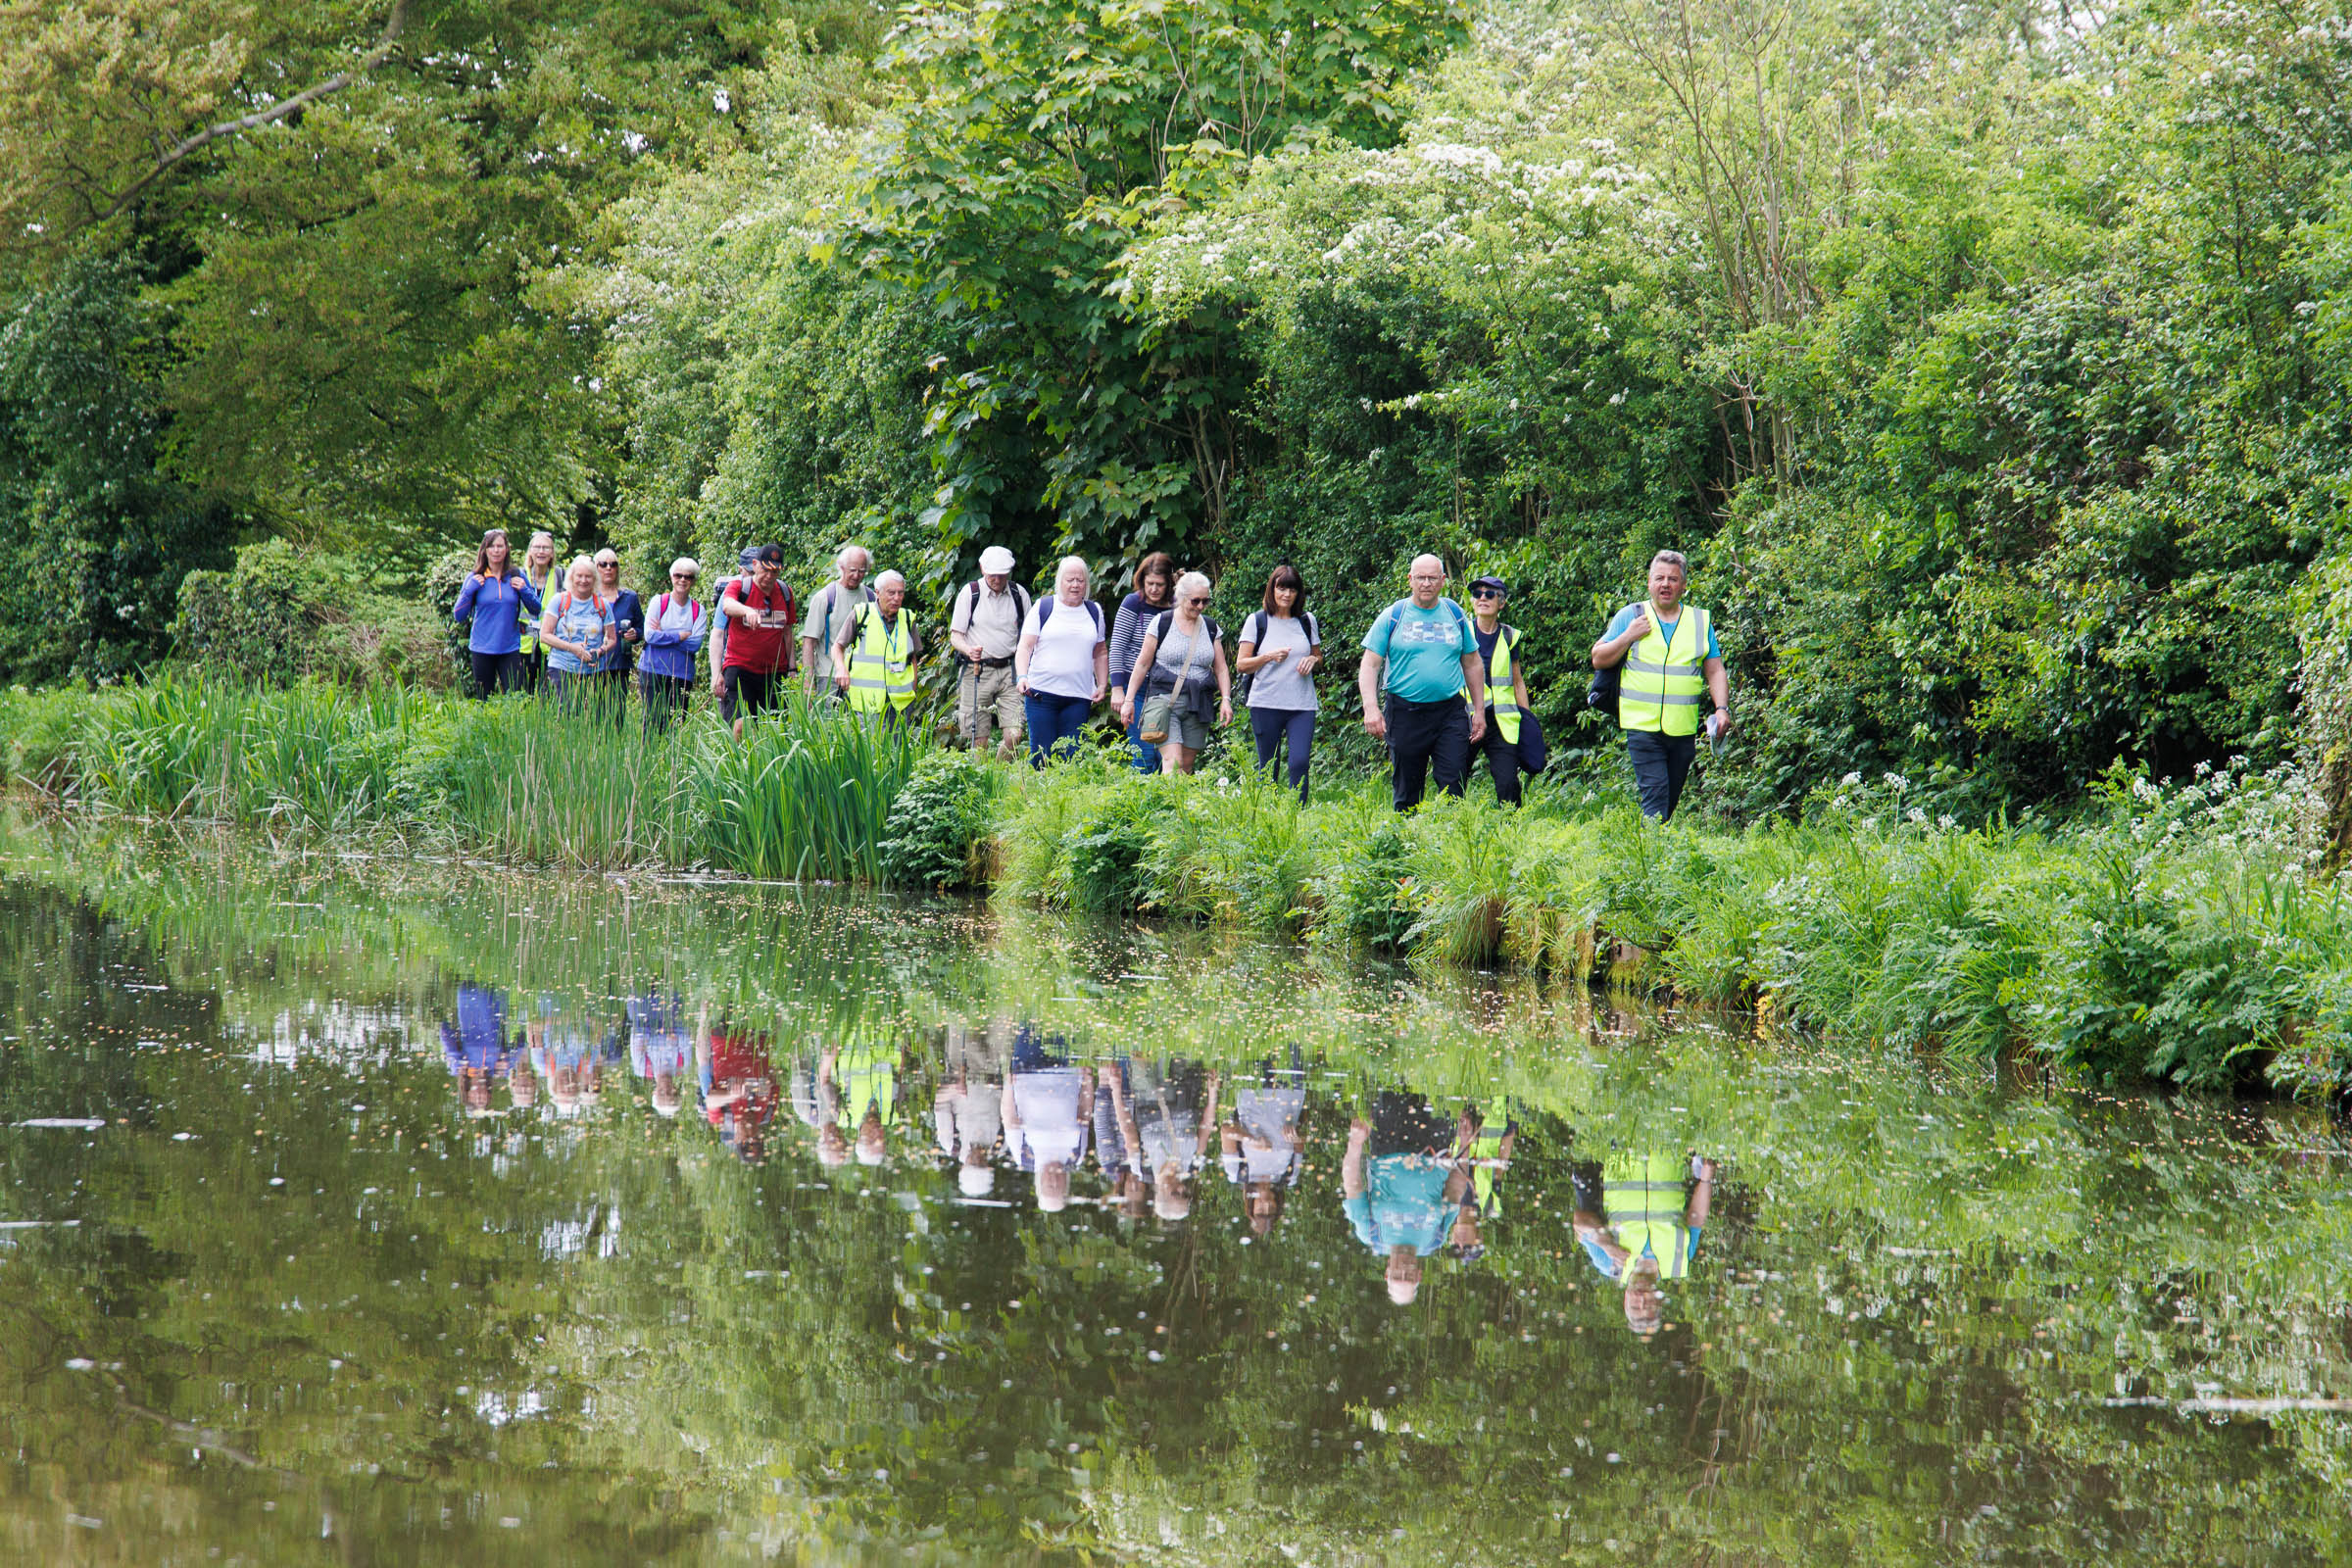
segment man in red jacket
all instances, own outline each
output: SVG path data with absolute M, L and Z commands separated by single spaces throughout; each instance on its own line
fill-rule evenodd
M 717 675 L 722 717 L 729 721 L 740 740 L 746 716 L 780 707 L 791 662 L 797 609 L 791 590 L 780 579 L 783 551 L 771 543 L 755 552 L 750 579 L 731 580 L 722 591 L 716 607 L 729 621 L 722 666 Z

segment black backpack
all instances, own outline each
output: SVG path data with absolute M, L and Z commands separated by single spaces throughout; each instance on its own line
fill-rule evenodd
M 1258 648 L 1266 631 L 1269 617 L 1262 608 L 1246 620 L 1240 640 Z M 1304 628 L 1310 650 L 1321 643 L 1319 624 L 1312 612 L 1300 610 L 1297 613 Z M 1250 705 L 1257 670 L 1241 676 L 1238 691 L 1238 700 L 1245 707 Z
M 1597 711 L 1613 724 L 1619 719 L 1622 661 L 1617 664 L 1594 670 L 1589 685 L 1586 701 L 1587 709 Z
M 1016 582 L 1008 585 L 1016 605 L 1016 624 L 1025 624 L 1031 606 L 1031 599 L 1027 590 Z M 968 599 L 975 614 L 979 595 L 983 587 L 982 580 L 974 579 L 959 593 L 958 599 Z M 958 665 L 970 662 L 959 651 L 953 656 Z M 956 607 L 952 605 L 950 626 Z M 1041 628 L 1045 617 L 1041 616 Z
M 1103 634 L 1103 613 L 1100 605 L 1091 598 L 1085 601 L 1085 606 L 1092 619 L 1098 636 Z M 1040 631 L 1050 619 L 1058 599 L 1050 599 L 1044 602 L 1038 612 Z

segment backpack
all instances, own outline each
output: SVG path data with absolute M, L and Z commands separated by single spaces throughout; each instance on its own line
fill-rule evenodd
M 1007 585 L 1014 598 L 1016 609 L 1016 624 L 1025 624 L 1031 606 L 1031 599 L 1026 589 L 1016 582 Z M 966 585 L 959 597 L 968 601 L 967 627 L 970 615 L 976 614 L 978 597 L 983 587 L 981 579 L 976 579 Z M 954 656 L 958 664 L 968 662 L 960 652 Z M 1040 620 L 1041 628 L 1046 617 L 1041 615 Z M 952 606 L 951 626 L 955 610 Z M 1100 625 L 1099 611 L 1097 620 Z
M 1261 608 L 1246 620 L 1240 640 L 1259 649 L 1269 622 L 1268 613 Z M 1295 615 L 1302 624 L 1310 650 L 1321 643 L 1319 624 L 1312 612 L 1298 609 Z M 1250 705 L 1257 671 L 1253 670 L 1240 677 L 1238 700 L 1246 707 Z
M 672 595 L 665 591 L 659 595 L 654 603 L 653 622 L 658 626 L 664 617 L 672 603 Z M 700 620 L 705 612 L 698 600 L 688 599 L 684 601 L 690 611 L 690 620 Z
M 1090 598 L 1084 602 L 1099 638 L 1103 635 L 1103 613 L 1100 605 Z M 1050 620 L 1058 599 L 1050 599 L 1042 603 L 1038 611 L 1038 620 L 1041 633 L 1044 625 Z

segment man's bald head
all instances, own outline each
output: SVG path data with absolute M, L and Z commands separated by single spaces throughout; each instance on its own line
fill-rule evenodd
M 1446 575 L 1443 562 L 1435 555 L 1425 554 L 1415 557 L 1409 567 L 1409 579 L 1412 599 L 1416 605 L 1425 610 L 1432 608 L 1443 591 Z

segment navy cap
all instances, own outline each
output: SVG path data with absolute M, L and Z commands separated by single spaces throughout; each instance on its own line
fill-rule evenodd
M 1480 588 L 1491 588 L 1498 594 L 1507 596 L 1508 590 L 1504 580 L 1495 575 L 1483 575 L 1470 582 L 1469 587 L 1473 593 Z

